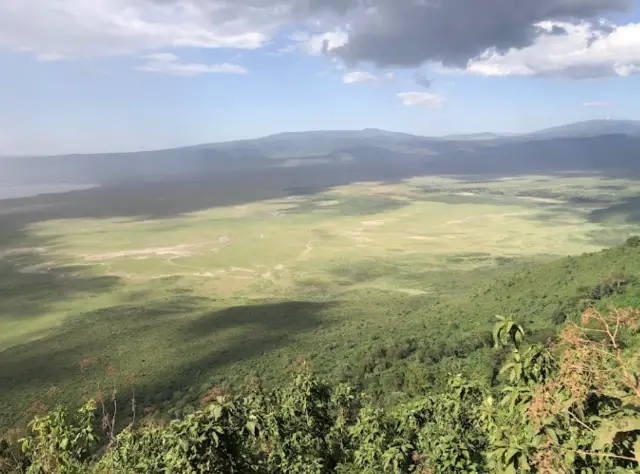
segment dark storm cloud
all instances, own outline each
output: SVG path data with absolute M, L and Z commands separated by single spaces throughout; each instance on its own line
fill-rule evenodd
M 216 17 L 227 15 L 259 26 L 263 18 L 280 25 L 303 24 L 306 20 L 322 18 L 322 25 L 349 25 L 349 43 L 326 52 L 341 58 L 349 65 L 354 66 L 361 62 L 369 62 L 380 67 L 416 67 L 428 61 L 438 61 L 447 66 L 465 67 L 469 60 L 490 49 L 503 52 L 509 49 L 526 47 L 542 34 L 567 34 L 562 27 L 555 26 L 550 33 L 534 25 L 544 20 L 574 22 L 595 20 L 607 14 L 634 10 L 635 0 L 190 0 L 203 5 L 216 6 L 211 10 Z M 183 0 L 150 0 L 161 2 L 179 2 Z M 607 23 L 601 23 L 603 34 Z
M 429 60 L 440 61 L 449 66 L 464 66 L 471 59 L 492 47 L 501 52 L 513 47 L 520 48 L 530 45 L 541 32 L 534 25 L 539 22 L 547 20 L 580 21 L 593 19 L 611 12 L 633 10 L 634 0 L 372 0 L 366 3 L 376 6 L 366 14 L 361 6 L 356 15 L 352 9 L 349 15 L 351 27 L 349 43 L 333 52 L 352 65 L 362 61 L 369 61 L 381 67 L 415 67 Z M 313 0 L 309 6 L 315 8 L 326 6 L 348 12 L 347 0 Z M 361 2 L 353 0 L 350 7 L 356 8 Z

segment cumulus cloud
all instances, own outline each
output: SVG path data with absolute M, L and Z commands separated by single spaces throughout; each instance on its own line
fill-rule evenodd
M 277 30 L 283 23 L 282 14 L 269 5 L 259 8 L 244 2 L 188 0 L 1 0 L 0 5 L 0 49 L 33 53 L 43 60 L 58 59 L 70 59 L 122 54 L 130 54 L 170 47 L 233 48 L 252 49 L 261 47 Z
M 247 70 L 241 66 L 227 63 L 211 65 L 200 63 L 190 63 L 182 62 L 177 55 L 169 53 L 154 53 L 146 56 L 146 62 L 136 67 L 137 70 L 147 72 L 158 73 L 181 76 L 193 76 L 208 73 L 217 73 L 246 74 Z
M 431 108 L 441 108 L 446 99 L 442 96 L 437 94 L 424 92 L 414 92 L 405 92 L 397 94 L 398 97 L 404 105 L 409 106 L 419 105 Z
M 633 74 L 640 71 L 638 48 L 640 24 L 618 25 L 598 22 L 609 15 L 633 10 L 634 0 L 212 0 L 0 0 L 0 49 L 31 52 L 42 60 L 58 60 L 120 54 L 137 54 L 179 47 L 258 49 L 286 32 L 292 42 L 287 48 L 315 55 L 325 54 L 342 59 L 351 69 L 362 63 L 382 68 L 399 67 L 414 68 L 426 63 L 442 64 L 444 68 L 462 70 L 483 75 L 567 75 L 578 77 Z
M 613 106 L 612 102 L 606 101 L 588 101 L 581 104 L 585 107 L 592 108 L 607 108 Z
M 294 43 L 286 47 L 284 51 L 293 51 L 297 49 L 301 50 L 310 55 L 319 55 L 328 53 L 344 45 L 348 42 L 348 33 L 339 28 L 333 30 L 321 33 L 297 32 L 291 35 L 291 39 Z
M 606 23 L 593 24 L 585 22 L 577 24 L 545 22 L 538 25 L 544 32 L 532 45 L 521 49 L 512 49 L 501 53 L 495 50 L 490 50 L 468 64 L 464 71 L 474 74 L 488 76 L 560 76 L 578 78 L 593 78 L 611 76 L 626 76 L 640 72 L 640 24 L 617 26 Z M 561 28 L 566 32 L 560 35 L 552 33 L 555 28 Z
M 359 71 L 354 71 L 344 74 L 343 79 L 344 84 L 369 83 L 380 83 L 394 81 L 395 79 L 395 73 L 391 72 L 388 72 L 378 75 L 373 74 L 369 72 Z
M 378 77 L 368 72 L 355 71 L 347 73 L 343 77 L 343 81 L 345 84 L 368 83 L 374 82 L 378 81 Z

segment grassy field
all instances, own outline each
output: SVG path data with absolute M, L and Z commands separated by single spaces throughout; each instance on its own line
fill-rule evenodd
M 596 250 L 623 242 L 628 236 L 640 233 L 640 181 L 542 176 L 511 179 L 460 181 L 449 178 L 418 178 L 394 184 L 362 183 L 318 191 L 294 190 L 286 197 L 195 211 L 164 218 L 132 217 L 66 218 L 47 206 L 46 198 L 0 202 L 0 223 L 4 223 L 0 268 L 0 417 L 5 425 L 17 423 L 34 403 L 75 400 L 113 379 L 123 388 L 134 379 L 140 404 L 158 409 L 186 410 L 210 387 L 238 384 L 253 373 L 275 381 L 297 353 L 309 357 L 319 371 L 339 378 L 352 375 L 365 350 L 413 338 L 442 338 L 445 333 L 467 340 L 484 337 L 497 305 L 486 290 L 528 264 Z M 9 223 L 28 221 L 28 225 L 9 229 Z M 482 308 L 482 314 L 469 318 L 473 308 Z M 37 220 L 23 217 L 37 212 Z M 471 306 L 473 298 L 485 298 Z

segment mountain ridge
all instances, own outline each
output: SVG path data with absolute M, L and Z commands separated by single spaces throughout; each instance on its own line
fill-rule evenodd
M 431 141 L 480 141 L 500 139 L 560 138 L 583 137 L 614 134 L 633 135 L 640 134 L 640 120 L 612 119 L 594 119 L 574 122 L 523 133 L 483 132 L 452 134 L 438 136 L 420 135 L 376 128 L 323 130 L 287 131 L 251 138 L 214 142 L 207 142 L 198 144 L 156 149 L 133 151 L 86 153 L 69 153 L 46 155 L 0 155 L 0 159 L 21 159 L 51 157 L 69 157 L 105 155 L 113 156 L 148 153 L 157 153 L 181 150 L 222 148 L 244 144 L 258 144 L 286 139 L 305 138 L 398 138 Z
M 462 135 L 434 138 L 368 128 L 355 131 L 286 132 L 261 138 L 152 151 L 11 158 L 0 159 L 0 175 L 4 184 L 56 183 L 104 185 L 108 184 L 195 179 L 213 180 L 231 176 L 235 179 L 252 180 L 267 171 L 297 185 L 312 180 L 314 185 L 331 186 L 344 182 L 344 175 L 355 181 L 398 179 L 431 174 L 453 174 L 470 176 L 529 173 L 544 174 L 573 171 L 640 175 L 640 121 L 585 121 L 544 130 L 531 134 L 504 136 L 489 134 Z M 307 173 L 316 173 L 323 179 L 311 179 Z

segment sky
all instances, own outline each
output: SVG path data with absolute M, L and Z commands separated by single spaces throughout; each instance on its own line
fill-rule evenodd
M 489 132 L 524 132 L 581 120 L 598 119 L 640 119 L 640 0 L 0 0 L 0 155 L 47 154 L 147 150 L 263 136 L 288 131 L 378 128 L 429 136 Z

